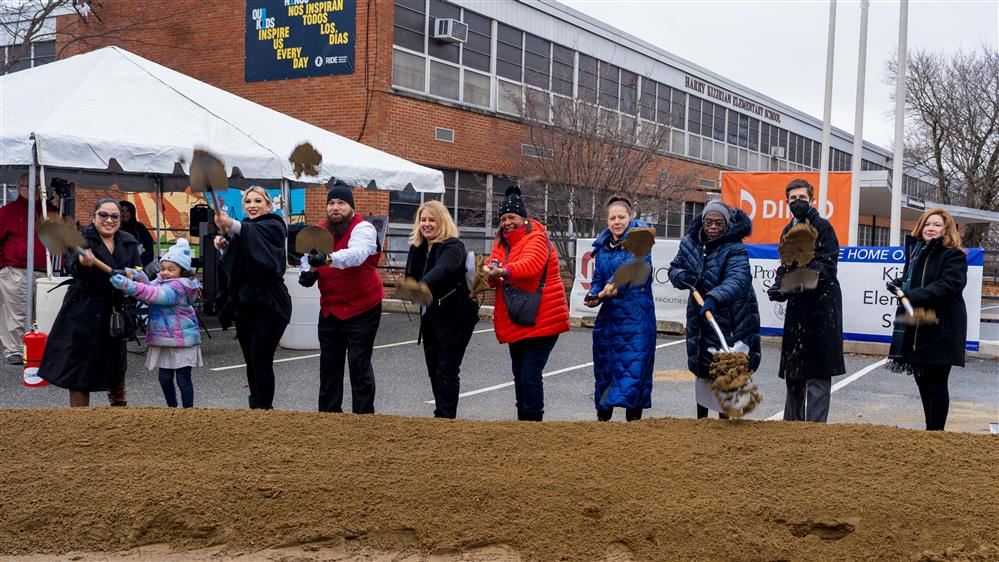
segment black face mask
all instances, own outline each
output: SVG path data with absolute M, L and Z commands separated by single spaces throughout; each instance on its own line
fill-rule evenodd
M 808 202 L 804 200 L 799 199 L 790 203 L 789 207 L 794 217 L 800 220 L 804 220 L 806 217 L 811 206 Z

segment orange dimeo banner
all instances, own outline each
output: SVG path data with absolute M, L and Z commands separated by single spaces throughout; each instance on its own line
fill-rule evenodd
M 817 205 L 819 180 L 819 172 L 723 172 L 722 177 L 722 201 L 731 206 L 739 208 L 752 218 L 752 234 L 744 242 L 759 244 L 778 244 L 784 227 L 793 219 L 786 202 L 785 187 L 791 181 L 800 177 L 814 186 L 814 200 L 813 205 Z M 828 179 L 828 193 L 825 217 L 830 221 L 842 245 L 847 239 L 849 221 L 851 176 L 849 172 L 830 172 Z

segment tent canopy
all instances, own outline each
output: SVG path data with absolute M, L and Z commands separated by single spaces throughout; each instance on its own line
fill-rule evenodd
M 399 191 L 410 186 L 419 192 L 444 192 L 442 173 L 362 144 L 268 108 L 155 63 L 117 47 L 107 47 L 28 70 L 0 76 L 0 166 L 32 166 L 32 146 L 37 152 L 37 163 L 46 167 L 130 174 L 187 175 L 194 148 L 206 148 L 223 159 L 228 176 L 265 180 L 285 179 L 311 183 L 325 183 L 334 177 L 352 185 Z M 309 142 L 324 156 L 317 176 L 296 177 L 288 158 L 297 144 Z

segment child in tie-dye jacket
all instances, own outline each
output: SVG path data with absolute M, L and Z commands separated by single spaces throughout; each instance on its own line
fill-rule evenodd
M 151 370 L 159 368 L 159 379 L 168 407 L 178 406 L 174 385 L 174 376 L 179 387 L 183 408 L 193 407 L 193 384 L 191 376 L 192 367 L 203 366 L 200 346 L 201 340 L 198 320 L 193 307 L 200 285 L 197 279 L 191 275 L 191 250 L 187 240 L 180 238 L 160 259 L 160 273 L 153 282 L 142 279 L 136 281 L 119 274 L 111 276 L 111 284 L 126 294 L 150 305 L 149 319 L 146 331 L 146 367 Z

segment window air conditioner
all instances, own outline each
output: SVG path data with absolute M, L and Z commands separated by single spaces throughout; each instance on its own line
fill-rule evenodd
M 785 147 L 777 146 L 772 146 L 770 149 L 770 156 L 773 158 L 785 158 Z
M 468 25 L 457 20 L 453 19 L 435 19 L 433 38 L 440 41 L 460 44 L 467 41 Z

